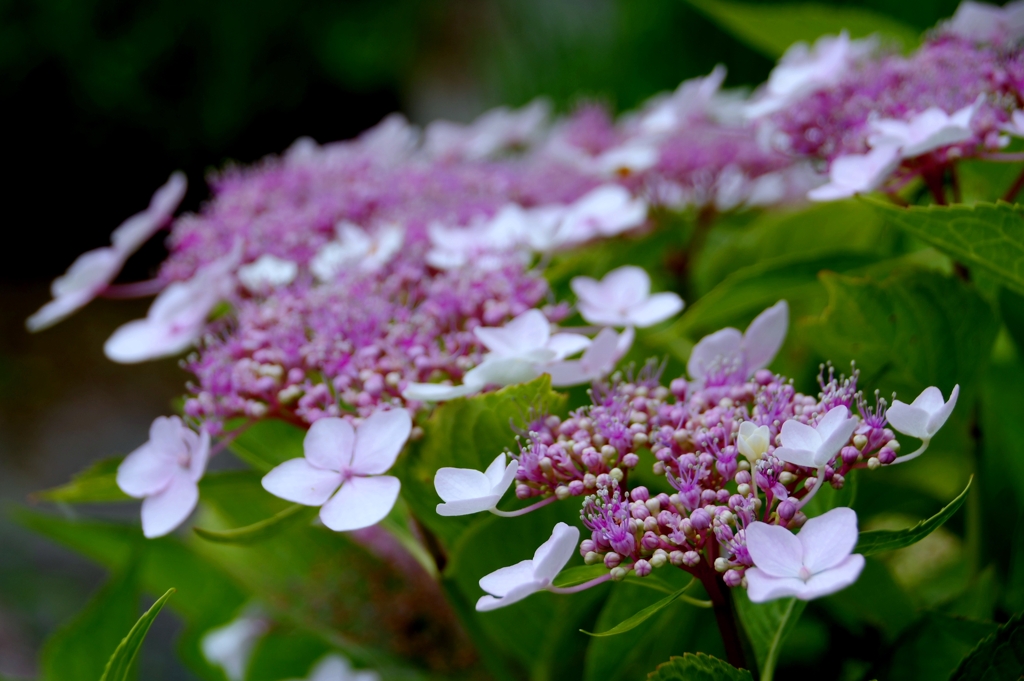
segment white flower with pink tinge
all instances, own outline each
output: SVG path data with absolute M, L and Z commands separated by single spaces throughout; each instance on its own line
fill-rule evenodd
M 551 362 L 542 368 L 550 375 L 552 387 L 565 387 L 584 384 L 603 378 L 611 373 L 618 362 L 632 346 L 635 334 L 632 327 L 628 327 L 619 335 L 610 328 L 603 329 L 586 349 L 580 359 Z
M 964 0 L 958 7 L 952 18 L 940 25 L 940 29 L 966 39 L 981 42 L 989 42 L 999 45 L 1009 45 L 1024 37 L 1024 2 L 1019 1 L 1007 3 L 1003 8 L 995 5 Z
M 788 329 L 788 303 L 783 300 L 765 310 L 754 319 L 743 333 L 732 327 L 725 328 L 702 338 L 694 347 L 688 360 L 687 371 L 694 380 L 704 382 L 719 378 L 737 377 L 744 381 L 755 372 L 767 366 L 775 357 L 782 345 Z
M 644 269 L 633 266 L 624 266 L 607 273 L 600 281 L 583 276 L 573 278 L 569 284 L 578 298 L 577 307 L 584 320 L 591 324 L 621 327 L 631 326 L 641 328 L 649 327 L 673 316 L 683 309 L 684 303 L 678 295 L 672 292 L 650 293 L 651 279 Z
M 746 545 L 755 567 L 746 569 L 747 594 L 752 602 L 759 603 L 786 597 L 810 600 L 840 591 L 856 581 L 865 565 L 864 556 L 852 553 L 858 541 L 857 516 L 851 508 L 840 507 L 807 521 L 797 535 L 782 527 L 755 521 L 745 528 Z
M 218 303 L 229 296 L 236 289 L 235 272 L 241 256 L 241 244 L 237 243 L 232 252 L 200 269 L 190 280 L 172 283 L 158 295 L 151 305 L 145 318 L 128 322 L 117 329 L 104 345 L 104 352 L 110 360 L 121 363 L 135 363 L 179 354 L 193 345 L 203 332 L 208 317 Z
M 935 434 L 942 428 L 954 409 L 959 395 L 959 386 L 957 383 L 952 390 L 948 401 L 944 401 L 941 391 L 936 386 L 928 387 L 909 405 L 896 399 L 886 412 L 886 419 L 891 427 L 901 433 L 922 440 L 922 445 L 917 451 L 896 458 L 892 463 L 900 463 L 914 459 L 926 450 Z
M 763 91 L 747 108 L 747 115 L 752 118 L 769 115 L 814 92 L 834 85 L 846 74 L 850 66 L 874 50 L 878 41 L 873 38 L 851 40 L 847 32 L 843 31 L 837 36 L 822 36 L 811 46 L 804 42 L 798 42 L 789 47 L 770 74 Z
M 243 681 L 250 660 L 256 645 L 269 628 L 269 623 L 264 617 L 243 614 L 225 625 L 212 629 L 205 633 L 200 641 L 200 648 L 207 661 L 222 668 L 229 681 Z
M 537 549 L 532 559 L 525 560 L 511 566 L 502 568 L 483 577 L 479 581 L 481 588 L 489 594 L 481 597 L 476 604 L 476 611 L 490 611 L 522 600 L 534 593 L 551 588 L 554 579 L 565 566 L 575 552 L 580 533 L 578 528 L 559 522 L 553 530 L 552 536 Z
M 859 424 L 859 419 L 851 416 L 847 407 L 841 405 L 833 408 L 813 427 L 792 419 L 783 422 L 780 434 L 781 447 L 776 448 L 774 455 L 783 461 L 795 465 L 819 469 L 824 467 L 841 449 L 849 440 Z
M 184 196 L 187 186 L 185 174 L 176 171 L 154 194 L 147 209 L 127 219 L 111 235 L 112 246 L 95 249 L 82 254 L 74 261 L 65 274 L 53 281 L 51 288 L 53 299 L 29 318 L 25 324 L 31 332 L 41 331 L 63 320 L 101 294 L 111 283 L 121 270 L 126 260 L 160 228 L 168 222 Z
M 898 147 L 902 158 L 913 158 L 952 144 L 956 144 L 969 140 L 973 135 L 971 124 L 973 118 L 984 101 L 984 97 L 980 96 L 974 103 L 951 114 L 937 107 L 931 107 L 912 116 L 908 120 L 890 119 L 877 119 L 869 122 L 870 132 L 868 143 L 872 148 Z
M 156 418 L 151 426 L 149 440 L 127 456 L 117 469 L 116 482 L 122 491 L 134 498 L 142 498 L 141 517 L 143 532 L 147 539 L 166 535 L 186 520 L 196 506 L 199 497 L 198 482 L 202 477 L 210 454 L 210 438 L 207 432 L 197 433 L 186 427 L 178 416 Z
M 335 531 L 350 531 L 372 526 L 388 515 L 397 500 L 400 489 L 400 479 L 384 474 L 391 468 L 409 437 L 412 425 L 410 414 L 404 409 L 375 412 L 355 428 L 346 420 L 334 417 L 320 419 L 311 426 L 304 439 L 304 457 L 292 459 L 279 465 L 264 476 L 261 484 L 271 494 L 298 504 L 321 507 L 320 518 L 327 527 Z
M 898 146 L 894 144 L 887 144 L 874 149 L 864 154 L 851 154 L 835 158 L 832 162 L 829 171 L 829 182 L 809 191 L 808 198 L 813 201 L 831 201 L 851 197 L 857 194 L 870 192 L 879 188 L 899 166 L 902 160 Z
M 515 459 L 506 465 L 506 454 L 501 452 L 483 473 L 478 470 L 449 467 L 440 468 L 436 473 L 434 480 L 435 490 L 444 502 L 436 506 L 436 512 L 442 516 L 456 516 L 494 510 L 501 498 L 511 485 L 518 469 L 518 463 Z
M 502 327 L 477 327 L 474 332 L 478 339 L 489 351 L 479 365 L 466 373 L 460 386 L 425 383 L 412 383 L 403 392 L 403 397 L 408 400 L 438 402 L 478 393 L 488 385 L 507 386 L 525 382 L 540 376 L 550 364 L 571 356 L 587 348 L 592 343 L 588 337 L 572 333 L 552 334 L 549 321 L 540 310 L 530 309 L 518 316 Z

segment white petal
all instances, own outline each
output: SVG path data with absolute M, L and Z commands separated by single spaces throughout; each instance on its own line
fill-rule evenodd
M 756 521 L 747 526 L 745 533 L 747 547 L 754 564 L 769 576 L 780 578 L 797 577 L 803 565 L 803 547 L 796 535 L 784 528 Z
M 720 330 L 702 338 L 694 347 L 687 362 L 687 370 L 690 376 L 695 379 L 703 379 L 711 367 L 720 360 L 738 358 L 742 351 L 742 334 L 736 329 L 730 327 Z
M 195 444 L 190 447 L 189 474 L 192 480 L 198 483 L 203 476 L 210 456 L 210 447 L 211 441 L 209 433 L 204 430 L 199 434 L 198 438 L 194 438 Z M 188 433 L 193 433 L 189 429 Z
M 296 458 L 284 462 L 273 469 L 262 478 L 262 487 L 272 494 L 289 501 L 309 506 L 319 506 L 325 503 L 342 482 L 343 477 L 340 473 L 315 467 L 304 458 Z
M 128 219 L 111 234 L 111 241 L 116 248 L 125 255 L 133 253 L 170 219 L 183 198 L 187 189 L 187 179 L 183 172 L 177 171 L 172 174 L 166 183 L 155 191 L 146 210 Z
M 502 452 L 488 465 L 484 472 L 489 482 L 492 489 L 501 485 L 502 480 L 506 476 L 507 470 L 506 463 L 507 459 L 506 454 Z M 516 468 L 519 464 L 514 460 L 507 465 L 511 467 L 512 463 L 516 463 Z
M 436 472 L 434 479 L 435 490 L 443 501 L 448 502 L 476 499 L 493 495 L 491 482 L 485 474 L 477 470 L 451 467 L 443 467 Z
M 545 363 L 551 359 L 554 353 L 546 350 L 547 355 L 546 359 L 543 353 L 535 353 L 537 358 L 503 357 L 490 357 L 469 372 L 463 378 L 466 385 L 475 386 L 474 393 L 488 385 L 507 386 L 527 382 L 539 376 L 542 372 L 538 367 L 538 363 Z
M 305 436 L 303 444 L 305 458 L 311 466 L 330 471 L 340 471 L 352 465 L 356 440 L 356 432 L 350 423 L 344 419 L 336 417 L 321 418 L 314 422 Z
M 562 359 L 573 355 L 588 348 L 591 343 L 591 339 L 583 335 L 574 333 L 558 333 L 551 336 L 546 346 L 547 349 L 552 351 L 557 359 Z
M 545 366 L 544 371 L 550 375 L 552 387 L 567 387 L 579 385 L 591 382 L 594 378 L 588 368 L 579 360 L 565 360 L 567 361 L 555 362 Z
M 806 586 L 802 579 L 794 577 L 782 578 L 774 577 L 757 568 L 750 568 L 745 571 L 747 583 L 747 594 L 750 600 L 755 603 L 762 603 L 784 597 L 792 597 L 798 595 Z
M 906 404 L 895 399 L 886 412 L 886 419 L 891 427 L 901 433 L 924 440 L 930 438 L 928 423 L 930 416 L 926 411 Z
M 443 402 L 473 394 L 480 391 L 483 386 L 465 385 L 454 386 L 426 383 L 411 383 L 403 390 L 402 397 L 407 400 L 423 402 Z
M 959 386 L 957 383 L 954 387 L 950 395 L 950 399 L 931 415 L 928 422 L 928 432 L 933 436 L 943 426 L 956 405 L 959 393 Z
M 617 308 L 604 304 L 595 304 L 588 301 L 580 300 L 577 304 L 577 309 L 584 320 L 589 324 L 601 326 L 625 326 L 630 323 L 630 319 L 628 315 Z
M 119 488 L 131 497 L 139 498 L 154 494 L 166 488 L 170 483 L 178 467 L 175 459 L 162 453 L 148 441 L 132 452 L 122 461 L 117 470 L 116 481 Z
M 854 583 L 859 576 L 865 564 L 865 557 L 859 554 L 854 554 L 849 556 L 842 562 L 834 568 L 812 575 L 800 591 L 794 595 L 803 600 L 810 600 L 834 593 L 841 590 Z
M 452 501 L 436 505 L 435 511 L 438 515 L 446 517 L 467 515 L 492 510 L 500 500 L 500 495 L 494 494 L 489 494 L 479 497 Z
M 816 458 L 819 467 L 831 460 L 850 439 L 859 424 L 859 420 L 853 417 L 847 418 L 848 410 L 843 406 L 833 408 L 825 417 L 826 420 L 832 417 L 834 413 L 838 413 L 842 419 L 835 417 L 826 425 L 824 418 L 817 428 L 818 432 L 823 435 L 826 429 L 831 429 L 816 453 Z
M 788 305 L 785 300 L 781 300 L 758 315 L 747 328 L 744 334 L 743 344 L 748 376 L 754 372 L 769 365 L 776 356 L 784 341 L 787 334 L 789 319 Z
M 639 328 L 646 328 L 666 320 L 679 313 L 684 308 L 684 301 L 676 294 L 669 291 L 655 294 L 629 311 L 629 320 L 631 324 Z
M 564 568 L 575 552 L 579 539 L 580 533 L 578 528 L 559 521 L 554 528 L 551 537 L 536 550 L 533 559 L 533 567 L 535 579 L 545 585 L 551 582 L 558 573 Z
M 784 447 L 778 447 L 774 452 L 774 456 L 785 462 L 800 466 L 805 466 L 811 468 L 819 468 L 818 455 L 816 451 Z
M 515 318 L 502 327 L 477 327 L 473 332 L 487 349 L 499 356 L 514 357 L 534 349 L 544 348 L 550 339 L 550 323 L 540 310 L 530 309 Z
M 921 409 L 931 414 L 936 412 L 944 406 L 944 400 L 941 392 L 935 385 L 927 388 L 912 402 L 911 406 Z
M 104 344 L 104 353 L 111 360 L 119 363 L 128 364 L 177 355 L 192 346 L 202 333 L 203 327 L 202 320 L 192 325 L 178 325 L 159 322 L 148 318 L 132 321 L 120 326 Z
M 362 475 L 376 475 L 386 472 L 390 469 L 409 438 L 412 426 L 411 418 L 407 410 L 401 408 L 375 412 L 361 423 L 356 430 L 355 454 L 351 463 L 352 470 Z
M 629 305 L 638 305 L 647 300 L 650 294 L 650 277 L 644 269 L 636 266 L 623 266 L 611 271 L 604 276 L 601 283 L 604 300 L 599 301 L 606 305 L 613 305 L 620 308 Z
M 156 494 L 145 498 L 141 508 L 141 521 L 144 535 L 148 538 L 164 536 L 175 529 L 184 522 L 195 508 L 199 496 L 197 484 L 192 481 L 184 470 L 178 468 L 167 488 Z
M 340 532 L 360 529 L 374 525 L 386 517 L 394 506 L 400 492 L 400 480 L 391 476 L 376 476 L 374 477 L 354 477 L 345 482 L 337 493 L 321 508 L 320 518 L 328 528 Z
M 484 591 L 498 597 L 503 597 L 515 588 L 535 582 L 534 575 L 534 564 L 532 560 L 524 560 L 514 565 L 501 568 L 481 578 L 478 583 Z
M 857 519 L 856 513 L 850 508 L 838 507 L 806 522 L 797 536 L 803 547 L 803 565 L 813 574 L 836 566 L 851 554 L 858 540 Z
M 584 303 L 600 307 L 605 302 L 604 297 L 604 290 L 601 283 L 597 280 L 590 277 L 582 276 L 577 276 L 570 280 L 570 287 L 581 303 Z
M 481 597 L 476 604 L 476 610 L 482 612 L 494 610 L 520 601 L 542 589 L 541 585 L 534 583 L 528 583 L 519 586 L 511 590 L 503 598 L 497 598 L 487 595 Z
M 814 453 L 821 447 L 823 440 L 818 430 L 793 419 L 783 422 L 780 434 L 782 447 L 807 451 Z

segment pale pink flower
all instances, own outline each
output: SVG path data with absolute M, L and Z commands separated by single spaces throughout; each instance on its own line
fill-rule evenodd
M 490 595 L 481 596 L 476 605 L 477 611 L 490 611 L 519 601 L 551 586 L 555 577 L 565 566 L 574 553 L 579 539 L 580 533 L 578 528 L 559 522 L 553 530 L 552 536 L 537 549 L 532 559 L 525 560 L 512 566 L 502 568 L 481 578 L 480 587 Z
M 151 427 L 149 440 L 127 456 L 118 468 L 116 479 L 119 488 L 131 497 L 143 499 L 141 514 L 143 533 L 148 539 L 166 535 L 184 522 L 196 506 L 199 495 L 197 482 L 202 478 L 210 452 L 210 436 L 205 431 L 198 434 L 185 426 L 178 416 L 156 418 Z
M 865 564 L 864 556 L 852 553 L 858 539 L 856 512 L 849 508 L 840 507 L 807 521 L 797 536 L 782 527 L 755 521 L 745 528 L 746 545 L 755 567 L 746 570 L 747 592 L 751 602 L 761 603 L 779 598 L 794 597 L 803 600 L 810 600 L 837 592 L 856 581 Z
M 372 526 L 388 515 L 398 498 L 400 483 L 398 478 L 384 474 L 390 469 L 409 437 L 412 425 L 410 414 L 403 409 L 376 412 L 354 428 L 347 420 L 334 417 L 322 418 L 312 425 L 304 440 L 304 457 L 292 459 L 281 464 L 265 475 L 262 481 L 263 487 L 272 494 L 289 501 L 309 506 L 320 506 L 320 518 L 327 527 L 336 531 L 349 531 Z
M 758 370 L 767 366 L 775 357 L 782 345 L 788 329 L 788 304 L 783 300 L 766 309 L 753 320 L 744 333 L 729 326 L 703 338 L 694 346 L 687 364 L 688 374 L 697 381 L 726 382 L 733 379 L 744 380 Z
M 434 479 L 435 490 L 444 502 L 437 505 L 436 512 L 442 516 L 455 516 L 471 514 L 494 509 L 515 478 L 518 462 L 513 460 L 506 465 L 506 454 L 501 452 L 482 474 L 479 470 L 448 467 L 440 468 L 436 473 Z
M 630 326 L 644 328 L 659 323 L 680 312 L 684 304 L 681 298 L 673 292 L 650 293 L 650 277 L 641 267 L 623 266 L 610 272 L 600 281 L 587 277 L 575 277 L 569 284 L 578 298 L 577 307 L 584 320 L 591 324 L 611 326 Z
M 26 325 L 29 330 L 35 332 L 49 327 L 66 318 L 102 293 L 114 280 L 128 258 L 160 228 L 167 224 L 185 194 L 187 184 L 185 174 L 176 171 L 154 194 L 147 209 L 127 219 L 111 235 L 112 246 L 95 249 L 79 256 L 69 268 L 67 272 L 52 283 L 51 290 L 54 299 L 45 305 L 27 320 Z
M 775 449 L 774 455 L 782 461 L 796 465 L 819 469 L 825 466 L 840 450 L 847 443 L 859 424 L 858 418 L 851 416 L 847 407 L 841 405 L 833 408 L 813 427 L 792 419 L 785 421 L 782 425 L 780 436 L 782 445 Z

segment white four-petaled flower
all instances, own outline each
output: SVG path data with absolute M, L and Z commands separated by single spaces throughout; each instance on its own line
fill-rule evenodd
M 498 455 L 482 474 L 479 470 L 448 467 L 440 468 L 435 475 L 434 483 L 437 493 L 445 503 L 437 504 L 436 511 L 440 516 L 454 516 L 465 515 L 494 509 L 515 478 L 519 463 L 513 459 L 506 467 L 506 455 L 503 453 Z
M 144 536 L 150 538 L 166 535 L 185 521 L 195 507 L 199 496 L 197 483 L 202 478 L 210 452 L 210 438 L 208 432 L 197 433 L 186 427 L 178 416 L 157 418 L 150 427 L 150 439 L 127 456 L 118 468 L 116 480 L 120 489 L 130 496 L 143 499 L 141 510 L 141 519 Z
M 937 107 L 932 107 L 912 116 L 908 120 L 888 119 L 877 119 L 869 123 L 871 133 L 868 138 L 868 142 L 872 148 L 897 147 L 902 158 L 913 158 L 946 146 L 966 141 L 972 137 L 971 121 L 984 99 L 980 97 L 974 103 L 950 114 Z
M 107 288 L 121 270 L 126 260 L 161 227 L 168 222 L 184 196 L 187 185 L 185 174 L 176 171 L 154 194 L 147 209 L 129 218 L 111 234 L 112 245 L 88 251 L 77 258 L 65 274 L 53 281 L 51 288 L 53 299 L 45 305 L 27 320 L 26 325 L 31 332 L 40 331 L 59 322 L 88 303 Z
M 616 364 L 631 347 L 635 334 L 632 327 L 627 327 L 620 335 L 610 328 L 602 329 L 583 353 L 579 359 L 554 361 L 548 364 L 542 369 L 551 376 L 552 387 L 566 387 L 588 383 L 603 378 L 612 372 Z
M 833 408 L 813 427 L 791 419 L 783 423 L 780 434 L 781 446 L 775 449 L 774 455 L 782 461 L 796 465 L 819 469 L 825 466 L 841 449 L 849 440 L 858 426 L 858 419 L 851 416 L 847 407 L 841 405 Z
M 134 363 L 178 354 L 192 345 L 203 333 L 208 316 L 220 301 L 231 295 L 236 286 L 234 272 L 241 255 L 241 244 L 237 243 L 230 253 L 200 269 L 190 280 L 172 283 L 160 293 L 151 305 L 145 318 L 131 321 L 119 327 L 105 343 L 104 352 L 110 360 L 121 363 Z
M 404 399 L 422 401 L 443 401 L 478 393 L 488 385 L 508 386 L 528 381 L 541 375 L 549 364 L 571 356 L 587 348 L 592 341 L 582 335 L 570 333 L 551 334 L 550 323 L 541 311 L 532 308 L 518 316 L 502 327 L 477 327 L 473 332 L 488 351 L 479 365 L 466 373 L 460 386 L 420 383 L 410 384 L 403 392 Z
M 688 360 L 687 369 L 692 378 L 699 381 L 734 379 L 742 381 L 771 362 L 781 347 L 788 328 L 788 304 L 783 300 L 765 310 L 754 319 L 743 333 L 732 327 L 725 328 L 702 338 L 694 347 Z
M 553 530 L 552 536 L 537 549 L 532 559 L 525 560 L 512 566 L 502 568 L 481 578 L 479 584 L 489 594 L 481 597 L 476 604 L 477 611 L 490 611 L 519 601 L 552 585 L 553 580 L 569 561 L 576 549 L 580 533 L 578 528 L 559 522 Z
M 601 281 L 583 276 L 573 278 L 569 284 L 578 298 L 577 307 L 584 320 L 591 324 L 610 326 L 630 326 L 645 328 L 665 320 L 681 311 L 684 304 L 681 298 L 673 292 L 650 293 L 650 276 L 640 267 L 624 266 L 607 273 Z
M 347 222 L 341 222 L 335 228 L 337 238 L 324 245 L 310 261 L 310 269 L 316 278 L 322 282 L 333 281 L 344 269 L 349 268 L 372 272 L 380 269 L 389 263 L 402 247 L 405 237 L 405 229 L 399 225 L 393 224 L 381 225 L 372 235 L 358 225 Z
M 857 194 L 869 192 L 879 188 L 900 164 L 902 159 L 897 146 L 892 143 L 871 150 L 863 154 L 850 154 L 838 157 L 832 161 L 829 171 L 830 182 L 811 190 L 808 194 L 808 198 L 814 201 L 829 201 L 852 197 Z
M 391 467 L 408 439 L 412 425 L 409 413 L 403 409 L 375 412 L 355 428 L 346 420 L 334 417 L 320 419 L 311 426 L 304 439 L 304 457 L 292 459 L 281 464 L 265 475 L 262 481 L 263 487 L 272 494 L 289 501 L 309 506 L 321 506 L 320 518 L 327 527 L 336 531 L 348 531 L 372 526 L 388 515 L 398 498 L 401 483 L 396 477 L 384 475 Z
M 804 600 L 810 600 L 836 592 L 855 582 L 864 566 L 865 560 L 862 555 L 852 553 L 858 539 L 856 512 L 849 508 L 840 507 L 807 521 L 797 535 L 782 527 L 755 521 L 745 528 L 746 545 L 755 567 L 746 570 L 747 592 L 751 602 L 760 603 L 784 597 L 794 597 Z
M 923 443 L 916 452 L 899 457 L 895 462 L 900 463 L 917 457 L 927 449 L 931 439 L 943 426 L 955 407 L 959 393 L 958 383 L 952 390 L 948 401 L 944 401 L 940 390 L 934 386 L 926 388 L 910 405 L 895 399 L 886 412 L 886 419 L 893 428 L 901 433 L 920 439 Z

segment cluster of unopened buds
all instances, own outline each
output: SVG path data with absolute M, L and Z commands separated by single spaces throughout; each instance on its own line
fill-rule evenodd
M 746 586 L 754 602 L 789 596 L 810 599 L 836 591 L 854 582 L 863 566 L 863 557 L 852 554 L 857 538 L 856 514 L 848 508 L 837 508 L 809 520 L 804 508 L 826 486 L 840 490 L 853 470 L 893 465 L 918 457 L 955 407 L 958 387 L 945 402 L 937 388 L 929 388 L 912 404 L 876 398 L 876 407 L 868 407 L 857 385 L 858 371 L 847 378 L 823 367 L 818 397 L 799 394 L 787 380 L 765 369 L 784 339 L 789 311 L 782 301 L 757 317 L 745 334 L 729 328 L 705 338 L 695 348 L 688 367 L 689 379 L 679 378 L 660 386 L 657 367 L 649 364 L 634 380 L 615 375 L 610 383 L 592 390 L 593 403 L 562 419 L 552 415 L 535 420 L 508 467 L 502 454 L 485 473 L 441 468 L 435 479 L 442 515 L 490 510 L 501 515 L 516 515 L 559 500 L 582 497 L 581 523 L 591 534 L 577 546 L 587 565 L 603 564 L 609 571 L 585 585 L 623 579 L 631 572 L 641 578 L 669 565 L 690 572 L 707 586 L 718 578 L 728 587 Z M 489 609 L 508 602 L 516 583 L 486 577 L 480 585 L 492 595 L 482 598 L 479 607 Z M 665 491 L 657 493 L 629 482 L 641 460 L 653 456 L 653 472 L 666 480 Z M 497 502 L 514 480 L 516 498 L 537 501 L 519 511 L 497 511 Z M 533 591 L 552 588 L 553 573 L 542 578 L 512 567 L 505 577 L 522 576 Z M 893 429 L 922 441 L 919 450 L 903 456 Z M 565 526 L 552 536 L 555 543 L 578 542 L 579 531 Z

